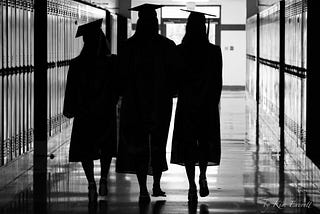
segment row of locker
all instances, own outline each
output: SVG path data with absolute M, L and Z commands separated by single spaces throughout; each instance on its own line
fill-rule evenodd
M 286 0 L 284 8 L 285 12 L 284 24 L 285 28 L 284 32 L 285 38 L 281 40 L 280 35 L 280 3 L 254 16 L 250 17 L 247 21 L 247 40 L 250 41 L 247 45 L 247 77 L 246 86 L 248 94 L 251 99 L 255 99 L 255 94 L 259 86 L 259 99 L 257 103 L 259 106 L 259 129 L 260 138 L 265 139 L 270 143 L 279 145 L 280 135 L 279 116 L 282 114 L 284 118 L 284 131 L 285 147 L 288 152 L 294 154 L 305 154 L 306 146 L 306 93 L 307 67 L 306 63 L 307 31 L 307 0 Z M 284 110 L 280 113 L 280 72 L 284 73 Z M 280 71 L 280 40 L 284 42 L 284 53 L 285 57 L 284 62 L 284 70 Z M 256 60 L 258 60 L 259 70 L 259 85 L 257 85 L 257 64 Z M 259 40 L 253 38 L 257 37 L 257 33 L 259 33 Z M 257 56 L 257 47 L 259 47 L 259 56 Z M 274 136 L 269 136 L 265 133 L 269 133 Z M 259 21 L 259 28 L 256 26 Z M 256 125 L 254 122 L 249 124 Z M 278 125 L 273 126 L 274 122 Z M 302 157 L 298 155 L 295 157 Z
M 82 38 L 75 38 L 76 31 L 78 26 L 96 19 L 103 18 L 104 20 L 102 28 L 105 33 L 105 21 L 106 11 L 68 0 L 48 0 L 47 33 L 47 44 L 48 52 L 47 56 L 48 68 L 48 78 L 47 101 L 48 125 L 49 135 L 51 136 L 61 132 L 62 127 L 61 125 L 67 121 L 62 115 L 63 107 L 64 94 L 66 82 L 68 67 L 71 59 L 79 55 L 82 47 Z
M 0 166 L 8 162 L 18 156 L 32 149 L 33 133 L 33 73 L 34 64 L 33 57 L 34 50 L 33 19 L 34 9 L 32 0 L 26 1 L 1 1 L 0 12 L 0 27 L 1 31 L 0 36 L 1 55 L 0 72 L 0 102 L 1 106 L 0 143 Z
M 263 141 L 268 143 L 274 150 L 278 151 L 280 147 L 279 147 L 278 143 L 280 139 L 279 118 L 279 110 L 280 106 L 279 97 L 279 60 L 280 48 L 279 44 L 280 40 L 279 28 L 280 24 L 280 5 L 276 5 L 273 7 L 264 11 L 259 14 L 259 20 L 260 24 L 259 29 L 259 42 L 260 54 L 257 58 L 259 65 L 259 107 L 259 114 L 258 116 L 260 121 L 259 126 L 259 136 Z
M 286 1 L 285 26 L 285 53 L 286 51 L 285 59 L 285 63 L 289 65 L 298 66 L 296 67 L 306 68 L 307 52 L 306 42 L 307 38 L 307 4 L 306 0 L 292 0 Z
M 0 0 L 0 48 L 1 46 L 0 80 L 0 166 L 4 165 L 23 154 L 33 149 L 34 111 L 34 47 L 37 43 L 34 39 L 34 0 Z M 99 18 L 104 18 L 102 29 L 106 33 L 106 10 L 85 4 L 78 1 L 66 0 L 48 0 L 47 3 L 47 108 L 47 123 L 48 137 L 52 136 L 60 132 L 64 126 L 70 123 L 62 114 L 65 87 L 68 69 L 71 59 L 80 53 L 82 46 L 82 38 L 75 38 L 76 31 L 78 26 Z
M 278 4 L 267 10 L 263 11 L 259 14 L 260 24 L 260 44 L 259 42 L 260 48 L 260 58 L 266 59 L 279 62 L 279 58 L 280 49 L 279 45 L 280 37 L 279 31 L 280 23 L 280 8 L 279 4 Z
M 257 39 L 256 16 L 253 16 L 247 20 L 246 27 L 246 50 L 247 54 L 246 67 L 246 90 L 252 99 L 255 99 L 256 95 L 256 89 L 254 86 L 256 85 L 255 80 L 256 82 L 256 63 L 257 57 L 256 59 L 257 51 Z

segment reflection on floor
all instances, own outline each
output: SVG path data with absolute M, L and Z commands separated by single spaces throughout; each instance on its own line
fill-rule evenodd
M 110 171 L 109 182 L 109 196 L 99 198 L 98 208 L 88 208 L 86 179 L 79 163 L 69 164 L 67 159 L 68 151 L 68 143 L 55 151 L 56 158 L 48 161 L 48 177 L 47 181 L 48 193 L 47 201 L 48 213 L 56 214 L 63 213 L 157 213 L 240 213 L 317 213 L 320 201 L 310 201 L 305 191 L 295 187 L 295 183 L 279 165 L 279 161 L 267 148 L 262 146 L 258 147 L 245 141 L 245 97 L 244 92 L 224 92 L 221 104 L 222 152 L 222 159 L 220 167 L 209 167 L 208 172 L 208 182 L 210 193 L 209 197 L 201 198 L 196 206 L 188 206 L 187 199 L 188 186 L 184 168 L 176 165 L 169 165 L 169 170 L 163 174 L 162 187 L 168 193 L 166 198 L 152 198 L 151 204 L 140 206 L 137 201 L 139 192 L 137 180 L 134 175 L 115 173 L 115 158 Z M 29 171 L 14 181 L 4 189 L 0 190 L 0 213 L 37 213 L 33 208 L 33 194 L 32 171 Z M 99 182 L 99 161 L 94 164 L 97 183 Z M 170 159 L 170 139 L 167 148 L 168 162 Z M 152 178 L 148 176 L 148 187 L 152 188 Z M 319 190 L 315 189 L 314 193 L 320 195 Z M 23 190 L 15 194 L 19 189 Z

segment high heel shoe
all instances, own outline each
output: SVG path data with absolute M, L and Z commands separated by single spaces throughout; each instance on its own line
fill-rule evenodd
M 189 188 L 188 195 L 188 199 L 189 203 L 194 203 L 198 201 L 197 190 L 196 186 L 195 188 Z
M 102 196 L 106 196 L 108 193 L 107 178 L 101 178 L 99 184 L 99 195 Z
M 207 183 L 207 180 L 205 179 L 199 179 L 200 195 L 201 197 L 205 197 L 209 195 L 209 191 Z
M 144 193 L 140 193 L 139 198 L 139 203 L 149 203 L 151 201 L 150 196 L 148 192 Z
M 90 204 L 96 204 L 97 202 L 97 191 L 96 184 L 94 183 L 89 183 L 88 190 L 89 205 Z
M 162 191 L 160 187 L 153 187 L 153 192 L 152 196 L 155 197 L 166 197 L 166 193 L 163 191 Z

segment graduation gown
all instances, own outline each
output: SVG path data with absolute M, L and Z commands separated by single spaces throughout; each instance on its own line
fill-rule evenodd
M 175 64 L 174 53 L 176 53 L 176 47 L 174 42 L 160 35 L 155 35 L 150 38 L 144 38 L 136 35 L 125 41 L 122 48 L 119 53 L 119 69 L 122 101 L 120 115 L 120 134 L 116 167 L 116 172 L 127 173 L 136 173 L 137 168 L 146 162 L 148 162 L 160 171 L 164 171 L 168 169 L 166 158 L 166 145 L 172 110 L 172 97 L 175 93 Z M 152 174 L 151 167 L 149 167 L 149 174 Z
M 69 161 L 74 162 L 86 160 L 92 160 L 99 159 L 104 156 L 109 155 L 115 156 L 116 151 L 116 110 L 117 94 L 113 82 L 114 82 L 115 62 L 114 56 L 107 56 L 95 59 L 81 55 L 71 61 L 68 73 L 66 89 L 65 94 L 63 114 L 69 118 L 74 118 L 71 137 L 69 153 Z
M 185 161 L 192 162 L 198 164 L 200 157 L 204 160 L 208 161 L 208 165 L 219 165 L 221 153 L 220 138 L 219 104 L 222 86 L 222 59 L 220 47 L 209 43 L 203 48 L 191 48 L 184 45 L 178 45 L 179 52 L 183 60 L 184 67 L 179 77 L 178 99 L 177 103 L 172 144 L 171 163 L 184 165 Z

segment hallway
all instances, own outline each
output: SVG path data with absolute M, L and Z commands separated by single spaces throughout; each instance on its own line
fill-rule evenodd
M 152 197 L 150 204 L 142 207 L 137 203 L 139 193 L 137 180 L 134 175 L 124 174 L 116 174 L 114 169 L 115 159 L 113 159 L 109 177 L 109 195 L 105 197 L 99 197 L 99 206 L 95 209 L 88 209 L 87 188 L 86 179 L 80 164 L 69 164 L 67 159 L 68 151 L 68 142 L 54 150 L 55 159 L 48 159 L 48 177 L 47 181 L 48 191 L 47 199 L 48 205 L 48 213 L 66 213 L 70 214 L 77 213 L 178 213 L 317 213 L 320 202 L 320 194 L 319 189 L 304 189 L 300 187 L 301 181 L 294 180 L 290 174 L 293 169 L 285 166 L 283 171 L 277 156 L 264 145 L 257 147 L 254 142 L 246 141 L 246 112 L 247 105 L 245 93 L 241 91 L 223 91 L 221 106 L 222 153 L 221 165 L 217 167 L 209 167 L 208 172 L 208 182 L 210 193 L 208 197 L 200 198 L 197 206 L 188 207 L 187 199 L 188 185 L 186 175 L 183 167 L 170 164 L 168 171 L 163 174 L 162 185 L 167 194 L 166 198 L 158 198 Z M 33 213 L 33 203 L 32 168 L 26 173 L 20 176 L 4 189 L 0 190 L 0 213 Z M 71 125 L 62 134 L 55 137 L 50 140 L 64 140 L 69 138 Z M 96 181 L 99 182 L 99 163 L 97 160 L 95 168 Z M 167 160 L 170 161 L 170 139 L 167 150 Z M 148 186 L 150 191 L 152 186 L 152 178 L 148 176 Z M 314 195 L 312 201 L 308 197 L 309 191 Z M 307 179 L 301 182 L 308 183 Z M 169 136 L 171 136 L 172 126 Z

